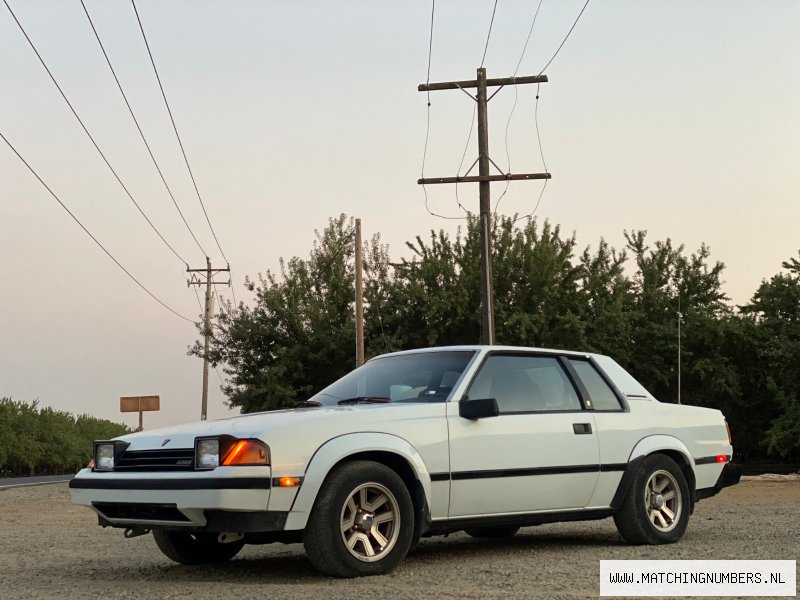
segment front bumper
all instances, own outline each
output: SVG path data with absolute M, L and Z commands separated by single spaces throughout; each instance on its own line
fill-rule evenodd
M 85 469 L 69 482 L 72 503 L 89 507 L 97 513 L 101 524 L 117 527 L 133 527 L 216 530 L 229 531 L 273 531 L 284 527 L 279 512 L 267 513 L 271 489 L 270 471 L 268 467 L 219 468 L 212 472 L 172 473 L 99 473 Z
M 697 489 L 695 497 L 696 501 L 712 497 L 718 494 L 723 488 L 735 485 L 740 482 L 741 474 L 741 467 L 730 463 L 726 463 L 723 468 L 714 486 L 709 488 Z

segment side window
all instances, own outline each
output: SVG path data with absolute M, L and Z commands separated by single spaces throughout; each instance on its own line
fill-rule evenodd
M 585 360 L 569 358 L 569 360 L 584 386 L 588 392 L 592 403 L 596 411 L 621 410 L 621 406 L 617 397 L 609 386 L 589 361 Z
M 468 394 L 468 398 L 496 398 L 501 414 L 574 410 L 582 409 L 577 393 L 556 358 L 552 357 L 516 355 L 511 356 L 491 355 L 487 359 L 471 385 Z

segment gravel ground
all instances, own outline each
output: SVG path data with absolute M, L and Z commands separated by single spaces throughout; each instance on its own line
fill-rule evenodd
M 598 597 L 599 559 L 796 559 L 800 549 L 800 479 L 751 478 L 699 504 L 681 543 L 659 547 L 639 547 L 624 545 L 611 520 L 545 525 L 524 529 L 511 540 L 480 542 L 461 534 L 425 539 L 392 575 L 354 580 L 336 580 L 318 576 L 306 559 L 301 545 L 248 546 L 229 564 L 216 567 L 186 567 L 174 564 L 161 555 L 150 535 L 125 541 L 120 530 L 99 528 L 91 511 L 70 505 L 67 484 L 0 490 L 0 598 L 169 598 L 216 599 L 269 597 L 274 598 L 333 599 L 361 597 L 398 599 L 427 597 L 450 598 L 577 598 Z

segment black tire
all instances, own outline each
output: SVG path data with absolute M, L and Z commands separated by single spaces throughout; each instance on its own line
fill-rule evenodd
M 154 530 L 152 533 L 158 547 L 167 558 L 184 565 L 191 565 L 212 564 L 226 562 L 235 556 L 244 547 L 244 540 L 223 544 L 217 541 L 217 533 L 190 533 L 186 532 Z
M 613 517 L 619 532 L 628 543 L 639 545 L 653 545 L 674 543 L 681 539 L 687 527 L 691 506 L 690 492 L 684 474 L 674 460 L 662 454 L 653 454 L 644 459 L 635 474 L 621 508 Z M 665 484 L 662 493 L 654 493 L 651 484 L 656 481 L 655 489 Z M 668 513 L 662 508 L 657 508 L 658 499 L 653 496 L 659 496 Z M 670 520 L 669 513 L 675 517 Z M 676 493 L 671 497 L 670 492 Z M 670 496 L 668 500 L 663 499 Z
M 517 533 L 520 528 L 519 526 L 506 526 L 504 527 L 472 528 L 465 530 L 465 533 L 474 538 L 481 539 L 500 539 L 513 537 Z
M 337 466 L 328 475 L 318 495 L 303 534 L 303 541 L 307 555 L 313 566 L 323 574 L 338 577 L 353 577 L 385 574 L 391 572 L 405 557 L 412 543 L 414 532 L 414 512 L 411 497 L 403 480 L 391 469 L 381 464 L 370 461 L 352 461 Z M 373 516 L 377 518 L 385 517 L 388 513 L 392 513 L 392 518 L 374 527 L 384 527 L 383 532 L 378 532 L 387 542 L 383 547 L 379 546 L 373 557 L 366 556 L 368 542 L 374 553 L 372 529 L 363 530 L 358 527 L 370 527 Z M 381 493 L 388 499 L 371 511 L 353 513 L 352 507 L 361 509 L 361 505 L 351 504 L 351 499 L 357 498 L 363 488 L 368 495 L 372 490 L 374 502 L 379 501 Z M 345 541 L 346 535 L 350 540 L 360 537 L 351 552 Z M 345 528 L 345 521 L 352 518 L 354 525 L 350 528 Z M 355 525 L 360 519 L 369 519 L 360 525 Z

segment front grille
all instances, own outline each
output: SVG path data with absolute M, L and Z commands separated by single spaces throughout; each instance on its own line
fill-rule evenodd
M 191 522 L 189 518 L 177 509 L 176 504 L 132 503 L 94 502 L 93 506 L 103 514 L 108 519 L 136 520 L 149 521 Z
M 141 472 L 194 471 L 194 449 L 166 449 L 131 451 L 125 451 L 115 466 L 114 471 Z

